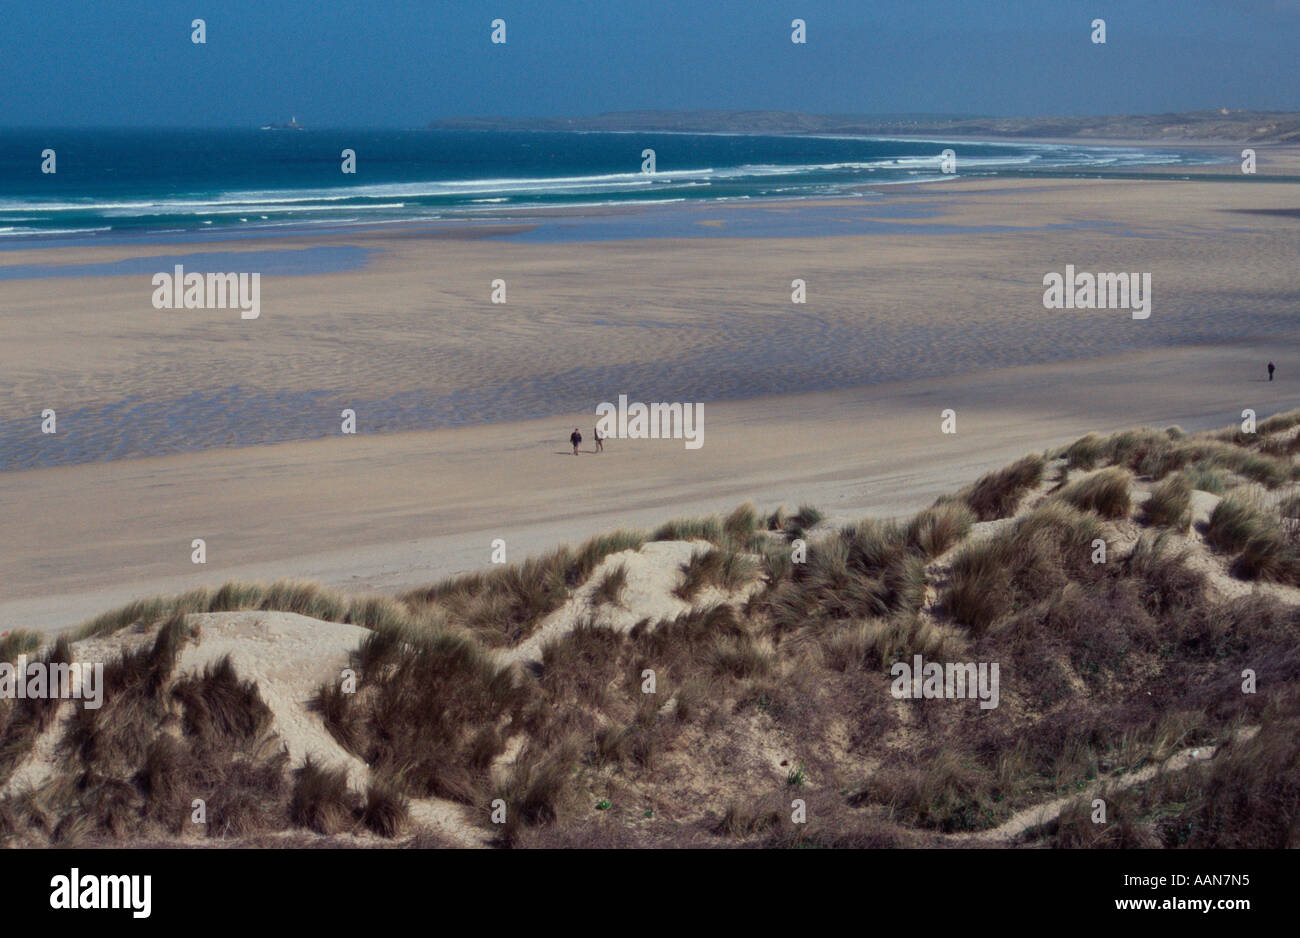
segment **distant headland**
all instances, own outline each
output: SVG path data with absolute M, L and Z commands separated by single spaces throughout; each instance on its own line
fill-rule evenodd
M 292 116 L 287 122 L 272 123 L 260 126 L 259 130 L 287 130 L 302 131 L 307 129 L 296 120 L 296 116 Z
M 571 117 L 527 118 L 487 117 L 455 117 L 433 120 L 429 128 L 444 130 L 728 132 L 781 134 L 954 135 L 979 137 L 1108 139 L 1113 140 L 1223 141 L 1265 143 L 1300 142 L 1300 113 L 1284 111 L 1251 111 L 1223 109 L 1165 114 L 1058 117 L 1000 117 L 960 115 L 824 115 L 772 110 L 626 111 Z

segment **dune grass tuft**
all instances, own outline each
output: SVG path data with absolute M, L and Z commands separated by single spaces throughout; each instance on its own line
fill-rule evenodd
M 751 557 L 731 550 L 712 548 L 706 551 L 696 551 L 688 562 L 682 565 L 683 580 L 672 592 L 679 598 L 690 602 L 704 587 L 711 586 L 728 591 L 740 589 L 753 579 L 757 571 L 757 565 Z
M 1205 534 L 1207 542 L 1218 550 L 1229 553 L 1236 553 L 1242 550 L 1251 539 L 1265 537 L 1271 534 L 1278 525 L 1247 495 L 1231 494 L 1216 505 L 1208 521 Z
M 606 572 L 593 590 L 591 596 L 591 602 L 592 606 L 613 605 L 618 604 L 620 596 L 627 583 L 627 566 L 620 563 Z
M 1096 433 L 1089 433 L 1065 449 L 1062 454 L 1066 460 L 1066 464 L 1069 469 L 1092 470 L 1106 454 L 1106 439 Z
M 360 812 L 360 822 L 372 832 L 382 837 L 391 838 L 399 836 L 409 823 L 409 801 L 401 792 L 399 786 L 387 780 L 375 780 L 367 786 L 364 804 Z
M 1191 499 L 1192 483 L 1184 472 L 1169 477 L 1154 488 L 1149 497 L 1142 507 L 1142 519 L 1148 525 L 1168 527 L 1185 532 L 1191 525 Z
M 0 639 L 0 662 L 6 661 L 13 663 L 19 654 L 29 654 L 39 648 L 42 643 L 40 634 L 30 630 L 14 629 Z
M 469 630 L 483 643 L 490 646 L 513 645 L 527 638 L 543 618 L 565 603 L 571 590 L 585 582 L 597 565 L 609 554 L 640 548 L 645 540 L 643 535 L 627 530 L 591 538 L 576 550 L 565 547 L 508 567 L 461 576 L 425 589 L 412 592 L 402 597 L 408 606 Z
M 1017 521 L 1012 527 L 985 540 L 963 548 L 954 558 L 946 606 L 955 620 L 979 633 L 1026 601 L 1044 598 L 1063 586 L 1072 576 L 1085 577 L 1089 569 L 1093 541 L 1101 531 L 1100 522 L 1095 514 L 1081 511 L 1064 501 L 1049 501 Z
M 912 519 L 906 530 L 907 541 L 926 557 L 932 559 L 942 554 L 966 537 L 975 521 L 975 514 L 965 503 L 954 501 L 939 503 L 921 512 Z
M 1094 512 L 1103 518 L 1112 519 L 1127 517 L 1131 504 L 1129 488 L 1132 478 L 1128 472 L 1118 467 L 1111 467 L 1065 486 L 1052 497 L 1065 501 L 1083 512 Z
M 349 789 L 346 771 L 340 768 L 326 768 L 309 757 L 297 771 L 290 806 L 290 815 L 294 823 L 322 834 L 335 834 L 353 830 L 361 810 L 359 797 Z
M 1010 516 L 1014 514 L 1023 496 L 1041 482 L 1047 462 L 1041 455 L 1029 455 L 1004 468 L 984 475 L 969 489 L 962 494 L 979 521 L 988 521 Z
M 436 796 L 473 804 L 487 781 L 487 766 L 506 744 L 499 727 L 521 723 L 532 694 L 513 669 L 497 665 L 479 644 L 466 637 L 443 632 L 377 630 L 366 637 L 356 655 L 361 685 L 355 694 L 342 694 L 336 684 L 322 687 L 315 702 L 335 738 L 379 773 L 399 781 L 407 793 L 421 797 Z

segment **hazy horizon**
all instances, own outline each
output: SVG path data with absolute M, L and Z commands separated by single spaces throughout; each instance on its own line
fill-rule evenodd
M 731 114 L 757 113 L 784 114 L 815 118 L 887 122 L 907 120 L 915 121 L 1016 120 L 1080 120 L 1110 118 L 1149 118 L 1213 113 L 1219 109 L 1194 109 L 1159 112 L 1109 112 L 1094 114 L 1036 114 L 1014 115 L 985 112 L 955 113 L 927 112 L 849 113 L 800 110 L 751 108 L 713 108 L 667 109 L 638 108 L 590 112 L 573 111 L 561 113 L 518 116 L 488 113 L 448 115 L 409 125 L 362 123 L 309 123 L 301 113 L 276 114 L 252 124 L 184 124 L 150 125 L 126 123 L 83 123 L 47 124 L 35 123 L 0 125 L 0 131 L 11 132 L 38 131 L 221 131 L 257 130 L 268 124 L 279 124 L 295 117 L 304 130 L 325 132 L 338 131 L 360 131 L 499 132 L 499 127 L 433 126 L 437 121 L 469 121 L 538 122 L 538 132 L 564 132 L 547 122 L 565 119 L 582 120 L 606 116 L 640 114 L 685 115 L 708 113 Z M 691 129 L 676 130 L 653 128 L 644 132 L 671 134 L 701 135 L 709 133 L 781 136 L 794 133 L 812 136 L 836 131 L 832 129 L 803 131 L 762 129 L 706 131 Z M 1259 113 L 1300 115 L 1300 106 L 1292 108 L 1229 108 L 1230 114 Z M 581 133 L 635 133 L 642 129 L 583 128 Z M 989 142 L 1003 139 L 1003 135 L 989 136 Z M 528 130 L 511 124 L 510 131 Z M 1080 138 L 1080 145 L 1087 145 L 1087 138 Z

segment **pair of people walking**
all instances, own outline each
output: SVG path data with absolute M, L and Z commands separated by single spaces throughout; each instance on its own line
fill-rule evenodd
M 573 447 L 573 453 L 575 456 L 579 455 L 579 447 L 583 439 L 579 429 L 575 427 L 570 437 L 570 441 Z M 603 452 L 603 438 L 600 434 L 598 428 L 593 428 L 593 436 L 595 444 L 595 453 Z

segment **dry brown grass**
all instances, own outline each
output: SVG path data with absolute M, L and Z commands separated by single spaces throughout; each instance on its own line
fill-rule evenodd
M 319 765 L 309 757 L 295 773 L 296 778 L 290 804 L 290 816 L 295 824 L 325 835 L 347 832 L 354 829 L 361 809 L 359 797 L 348 788 L 347 772 L 340 768 L 330 769 Z
M 18 804 L 25 838 L 63 845 L 116 843 L 150 837 L 205 836 L 209 838 L 240 837 L 286 827 L 284 767 L 286 758 L 268 729 L 271 714 L 253 686 L 239 679 L 227 659 L 200 673 L 175 681 L 172 672 L 181 648 L 190 637 L 179 615 L 159 630 L 154 642 L 105 664 L 103 706 L 95 710 L 73 705 L 59 743 L 63 760 L 52 782 L 6 802 L 10 815 Z M 196 803 L 202 804 L 202 823 L 195 822 Z
M 1039 839 L 1065 846 L 1288 846 L 1295 826 L 1295 700 L 1300 698 L 1300 612 L 1264 594 L 1217 600 L 1184 540 L 1192 487 L 1236 488 L 1207 524 L 1206 537 L 1239 575 L 1293 582 L 1300 576 L 1288 493 L 1246 496 L 1242 479 L 1276 487 L 1292 476 L 1289 418 L 1261 422 L 1262 437 L 1142 430 L 1085 439 L 1064 450 L 1064 470 L 1101 470 L 1061 484 L 1029 512 L 1020 507 L 1042 481 L 1046 459 L 1030 456 L 907 520 L 858 522 L 831 531 L 814 509 L 761 515 L 748 504 L 723 517 L 671 522 L 653 536 L 710 541 L 685 567 L 681 594 L 694 598 L 706 584 L 734 591 L 762 571 L 763 587 L 744 603 L 714 605 L 620 631 L 587 620 L 546 644 L 530 668 L 500 666 L 493 651 L 516 643 L 591 578 L 604 556 L 641 544 L 640 535 L 618 533 L 506 568 L 456 579 L 395 599 L 353 598 L 306 583 L 239 584 L 131 605 L 91 622 L 88 635 L 162 623 L 156 641 L 109 664 L 104 708 L 69 713 L 57 779 L 40 789 L 0 799 L 0 842 L 72 844 L 223 838 L 259 844 L 293 830 L 286 844 L 374 842 L 445 845 L 412 825 L 408 799 L 440 796 L 458 803 L 502 846 L 637 846 L 874 847 L 942 844 L 947 833 L 986 830 L 1023 808 L 1069 794 L 1105 774 L 1129 771 L 1187 746 L 1222 742 L 1242 725 L 1264 725 L 1255 744 L 1232 744 L 1215 762 L 1112 798 L 1113 823 L 1101 831 L 1071 811 Z M 173 673 L 188 611 L 278 608 L 371 628 L 352 664 L 361 677 L 355 694 L 329 684 L 317 694 L 318 713 L 340 744 L 371 766 L 369 785 L 351 789 L 342 773 L 310 762 L 291 774 L 259 693 L 224 660 L 179 681 Z M 973 700 L 893 700 L 889 665 L 918 655 L 933 661 L 999 663 L 1002 705 L 985 712 Z M 0 700 L 0 743 L 16 762 L 52 724 L 54 709 Z M 1156 482 L 1141 514 L 1147 530 L 1130 549 L 1129 499 L 1132 475 Z M 620 601 L 627 570 L 615 566 L 592 586 L 592 607 Z M 793 562 L 789 540 L 809 532 L 806 562 Z M 189 822 L 193 797 L 207 801 L 207 828 Z M 1013 516 L 1021 515 L 970 540 L 973 522 Z M 806 800 L 809 824 L 792 824 L 790 801 Z M 0 646 L 5 655 L 32 648 L 20 634 Z M 1099 536 L 1112 542 L 1106 563 L 1091 559 Z M 1245 669 L 1257 673 L 1258 694 L 1240 693 Z M 506 804 L 506 824 L 492 823 L 494 800 Z
M 617 605 L 627 581 L 627 568 L 625 564 L 619 564 L 605 573 L 592 592 L 590 601 L 593 606 L 612 605 Z
M 1090 579 L 1092 543 L 1102 531 L 1096 515 L 1080 511 L 1063 502 L 1049 502 L 1020 519 L 1009 529 L 983 541 L 964 547 L 954 560 L 946 607 L 956 621 L 979 633 L 1019 605 L 1041 599 L 1061 589 L 1073 578 Z
M 1104 823 L 1093 822 L 1091 802 L 1075 802 L 1041 838 L 1051 846 L 1073 848 L 1295 849 L 1300 846 L 1300 719 L 1292 701 L 1285 701 L 1265 716 L 1263 725 L 1253 738 L 1231 740 L 1210 761 L 1198 763 L 1180 772 L 1163 772 L 1150 782 L 1120 791 L 1104 792 L 1108 816 Z
M 843 528 L 833 535 L 808 544 L 806 563 L 782 564 L 780 578 L 770 578 L 767 591 L 755 599 L 754 609 L 764 614 L 779 636 L 810 623 L 870 616 L 886 616 L 896 612 L 915 611 L 923 604 L 927 585 L 923 549 L 909 541 L 909 531 L 893 523 L 866 521 Z M 768 564 L 769 572 L 777 572 L 775 565 Z
M 58 700 L 50 698 L 12 698 L 0 698 L 0 782 L 6 781 L 34 745 L 39 735 L 53 723 L 58 707 Z M 61 638 L 50 650 L 36 659 L 37 664 L 44 667 L 54 664 L 66 664 L 72 661 L 70 642 Z M 21 638 L 14 652 L 16 656 L 29 649 L 21 649 L 27 642 Z
M 488 782 L 487 765 L 504 747 L 506 736 L 502 728 L 522 722 L 531 696 L 519 673 L 495 664 L 482 648 L 469 639 L 447 633 L 376 630 L 363 641 L 355 664 L 359 677 L 357 693 L 347 694 L 337 685 L 322 687 L 316 703 L 329 729 L 343 746 L 414 797 L 439 796 L 467 804 L 477 804 Z
M 1115 466 L 1096 473 L 1084 479 L 1066 485 L 1053 496 L 1072 505 L 1083 512 L 1093 512 L 1103 518 L 1112 519 L 1126 517 L 1131 509 L 1130 488 L 1132 476 L 1126 471 Z
M 1061 451 L 1071 469 L 1091 469 L 1101 465 L 1118 466 L 1157 481 L 1178 470 L 1186 470 L 1196 475 L 1214 472 L 1231 472 L 1271 488 L 1285 484 L 1295 477 L 1290 461 L 1290 451 L 1283 455 L 1263 449 L 1265 420 L 1256 434 L 1241 434 L 1238 430 L 1216 435 L 1187 436 L 1174 428 L 1166 430 L 1141 429 L 1124 431 L 1105 438 L 1091 433 Z
M 1168 527 L 1185 532 L 1191 525 L 1191 499 L 1192 483 L 1186 474 L 1180 473 L 1169 477 L 1153 489 L 1147 501 L 1143 504 L 1142 513 L 1144 522 L 1150 525 Z
M 1205 533 L 1206 541 L 1226 555 L 1237 555 L 1232 571 L 1246 579 L 1272 581 L 1300 586 L 1300 532 L 1294 519 L 1284 518 L 1277 509 L 1271 508 L 1247 494 L 1234 493 L 1220 502 L 1211 514 Z M 1282 513 L 1288 509 L 1285 502 L 1281 507 Z
M 645 536 L 634 532 L 619 531 L 591 539 L 576 550 L 565 547 L 522 563 L 486 572 L 469 574 L 428 588 L 407 593 L 401 599 L 418 613 L 470 631 L 482 643 L 489 646 L 514 645 L 528 637 L 544 617 L 562 605 L 572 590 L 584 582 L 599 563 L 609 554 L 641 547 Z
M 747 585 L 756 575 L 757 565 L 751 557 L 728 549 L 712 548 L 706 551 L 696 551 L 687 563 L 682 565 L 682 582 L 673 590 L 675 596 L 690 602 L 703 588 L 711 586 L 726 591 L 735 591 Z
M 1029 455 L 1005 468 L 984 475 L 971 487 L 963 492 L 962 496 L 976 516 L 979 521 L 989 521 L 1010 516 L 1014 513 L 1025 494 L 1041 482 L 1046 465 L 1045 459 L 1038 455 Z
M 939 503 L 915 516 L 907 526 L 906 539 L 929 559 L 940 556 L 967 536 L 976 519 L 974 512 L 963 503 L 956 501 L 948 501 Z

